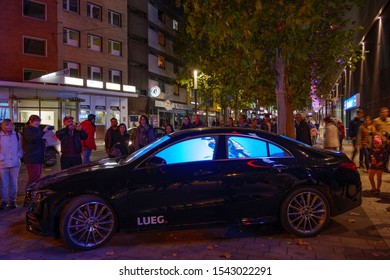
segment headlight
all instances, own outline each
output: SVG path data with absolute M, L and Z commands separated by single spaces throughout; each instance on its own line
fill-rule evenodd
M 46 199 L 47 197 L 51 196 L 54 192 L 50 190 L 36 190 L 31 192 L 31 198 L 32 202 L 39 203 L 40 203 Z

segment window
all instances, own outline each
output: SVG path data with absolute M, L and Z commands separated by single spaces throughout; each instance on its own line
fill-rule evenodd
M 93 35 L 88 34 L 88 37 L 87 48 L 92 50 L 95 51 L 101 52 L 101 44 L 102 40 L 101 37 Z
M 162 56 L 158 55 L 158 67 L 164 69 L 165 69 L 165 58 Z
M 121 81 L 121 71 L 117 70 L 109 69 L 108 72 L 109 77 L 108 78 L 109 82 L 119 84 L 123 83 Z
M 173 68 L 173 70 L 175 74 L 179 73 L 179 65 L 176 63 L 174 63 Z
M 158 79 L 158 87 L 160 88 L 161 92 L 165 92 L 165 84 L 164 80 Z
M 80 32 L 78 31 L 66 28 L 64 28 L 63 31 L 63 40 L 64 44 L 70 45 L 73 46 L 78 47 L 80 46 L 79 41 L 80 36 Z
M 179 85 L 176 83 L 174 83 L 173 86 L 173 91 L 174 95 L 179 95 Z
M 77 13 L 79 13 L 79 0 L 63 0 L 63 9 L 69 11 Z
M 172 28 L 177 31 L 179 26 L 178 21 L 177 21 L 173 19 L 172 22 L 173 25 Z
M 25 0 L 23 2 L 23 15 L 27 17 L 30 17 L 38 19 L 45 20 L 46 18 L 46 4 L 33 1 Z
M 165 22 L 165 18 L 164 13 L 163 11 L 159 9 L 158 12 L 158 17 L 159 21 L 163 22 L 164 23 Z
M 46 74 L 46 72 L 44 71 L 29 69 L 24 69 L 23 71 L 24 77 L 24 81 L 27 81 L 36 78 L 38 78 Z
M 70 77 L 79 78 L 80 76 L 80 65 L 81 64 L 72 62 L 64 61 L 64 68 L 68 68 L 70 72 Z
M 257 139 L 246 137 L 237 136 L 233 136 L 228 138 L 228 158 L 247 158 L 270 157 L 283 157 L 290 156 L 288 152 L 277 146 L 273 144 L 265 142 L 265 141 Z
M 108 50 L 109 54 L 115 55 L 117 56 L 121 56 L 121 43 L 116 41 L 110 40 L 108 40 Z
M 182 141 L 171 146 L 157 153 L 156 156 L 161 158 L 165 160 L 167 164 L 184 163 L 188 162 L 205 161 L 213 160 L 214 151 L 216 146 L 216 139 L 213 137 L 201 137 L 199 138 L 191 139 Z
M 109 9 L 108 14 L 108 23 L 115 26 L 121 27 L 121 14 L 113 11 L 110 11 Z
M 29 37 L 23 37 L 23 53 L 26 54 L 42 56 L 46 56 L 46 40 L 33 38 Z
M 162 32 L 158 32 L 158 43 L 161 45 L 165 46 L 165 36 Z
M 94 19 L 102 21 L 102 8 L 99 6 L 88 2 L 87 5 L 87 16 Z
M 102 79 L 101 72 L 101 67 L 93 66 L 88 66 L 88 79 L 91 80 L 101 81 Z

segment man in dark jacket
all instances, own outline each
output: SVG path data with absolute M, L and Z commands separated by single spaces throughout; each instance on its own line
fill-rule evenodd
M 73 117 L 70 116 L 66 116 L 63 121 L 65 126 L 66 127 L 61 129 L 56 132 L 56 136 L 60 139 L 61 143 L 61 156 L 60 161 L 61 165 L 61 169 L 65 169 L 74 166 L 82 164 L 82 159 L 81 155 L 82 149 L 81 140 L 84 140 L 88 138 L 88 134 L 83 130 L 80 124 L 73 125 Z
M 359 167 L 363 167 L 363 153 L 360 152 L 359 151 L 357 144 L 357 137 L 359 129 L 359 127 L 363 124 L 364 120 L 364 111 L 362 110 L 358 110 L 357 113 L 356 117 L 350 122 L 348 130 L 348 135 L 352 141 L 353 145 L 353 151 L 351 159 L 353 162 L 357 153 L 359 152 L 359 160 Z
M 295 116 L 295 122 L 296 136 L 296 140 L 300 141 L 308 145 L 312 145 L 311 137 L 310 132 L 310 127 L 308 123 L 304 120 L 303 119 L 301 114 L 299 113 L 298 112 Z
M 110 155 L 111 148 L 113 147 L 115 143 L 114 140 L 119 134 L 118 125 L 118 120 L 115 118 L 111 118 L 110 122 L 111 124 L 110 128 L 106 131 L 105 136 L 105 149 L 108 156 Z

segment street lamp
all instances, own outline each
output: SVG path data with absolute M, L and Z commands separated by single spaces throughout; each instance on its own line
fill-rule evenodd
M 197 113 L 197 74 L 198 74 L 197 70 L 194 70 L 194 93 L 195 105 L 194 109 L 196 115 Z

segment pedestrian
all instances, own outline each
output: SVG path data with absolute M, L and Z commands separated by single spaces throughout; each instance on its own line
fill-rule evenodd
M 297 140 L 304 143 L 308 145 L 312 145 L 311 137 L 310 132 L 310 127 L 308 123 L 304 120 L 300 112 L 295 115 L 295 122 L 296 136 L 296 140 Z
M 373 124 L 375 127 L 377 133 L 381 136 L 382 142 L 383 147 L 387 152 L 390 156 L 390 140 L 385 136 L 389 134 L 390 134 L 390 123 L 389 110 L 387 107 L 384 107 L 380 108 L 380 115 L 378 118 L 374 119 Z M 389 158 L 387 158 L 384 163 L 384 172 L 389 173 L 390 173 L 389 167 L 388 166 Z
M 88 135 L 87 139 L 83 140 L 81 140 L 82 147 L 83 163 L 89 163 L 91 162 L 90 158 L 92 151 L 92 150 L 96 150 L 96 146 L 95 137 L 96 127 L 95 123 L 96 117 L 94 114 L 89 114 L 87 118 L 88 119 L 84 121 L 80 124 L 82 128 L 87 134 Z
M 56 135 L 61 142 L 61 154 L 60 161 L 62 170 L 68 168 L 82 164 L 82 156 L 81 158 L 82 147 L 81 140 L 85 140 L 88 138 L 88 134 L 84 131 L 79 123 L 74 124 L 73 117 L 69 116 L 64 116 L 63 122 L 65 127 L 57 131 Z
M 201 117 L 199 114 L 195 114 L 194 119 L 192 126 L 192 127 L 197 128 L 205 127 L 206 125 L 202 122 Z
M 228 117 L 227 122 L 228 123 L 224 126 L 227 127 L 234 127 L 235 126 L 234 123 L 233 117 Z
M 340 143 L 339 138 L 339 132 L 338 128 L 330 116 L 328 116 L 324 118 L 325 125 L 324 142 L 324 149 L 337 151 L 339 147 Z
M 367 171 L 368 172 L 370 165 L 370 159 L 369 155 L 372 147 L 372 142 L 373 138 L 376 133 L 376 129 L 375 128 L 372 124 L 372 120 L 370 116 L 366 116 L 364 122 L 362 126 L 360 126 L 357 137 L 357 148 L 363 155 L 363 162 L 365 167 Z
M 274 132 L 275 133 L 277 132 L 276 127 L 276 123 L 271 119 L 270 114 L 265 114 L 263 119 L 260 125 L 260 129 L 263 130 L 270 132 Z
M 343 141 L 345 138 L 345 128 L 342 121 L 340 120 L 337 121 L 337 125 L 339 132 L 339 136 L 340 140 L 339 143 L 340 141 L 339 148 L 340 146 L 340 151 L 342 151 L 343 147 Z
M 250 126 L 247 122 L 247 118 L 245 114 L 241 114 L 240 116 L 239 114 L 238 123 L 238 127 L 249 128 Z
M 140 118 L 140 123 L 138 127 L 136 129 L 133 137 L 134 137 L 132 142 L 135 149 L 136 150 L 137 150 L 155 141 L 156 139 L 155 133 L 153 127 L 148 123 L 148 119 L 146 115 L 141 115 Z
M 351 159 L 353 162 L 356 155 L 357 154 L 359 154 L 359 166 L 360 168 L 363 164 L 363 155 L 357 148 L 357 134 L 360 126 L 363 124 L 364 120 L 364 111 L 359 109 L 357 112 L 356 117 L 350 122 L 348 130 L 348 135 L 351 140 L 352 140 L 353 150 L 353 151 Z
M 12 120 L 8 119 L 4 119 L 1 124 L 0 137 L 0 161 L 1 191 L 1 197 L 2 201 L 0 205 L 0 210 L 4 210 L 7 206 L 12 209 L 17 208 L 16 200 L 18 187 L 18 177 L 21 164 L 20 160 L 23 155 L 22 145 L 22 141 L 20 133 L 14 130 L 14 126 Z
M 181 126 L 180 129 L 180 130 L 193 128 L 192 123 L 191 125 L 190 119 L 188 115 L 187 115 L 183 117 L 183 121 Z
M 172 125 L 171 124 L 167 124 L 164 129 L 164 135 L 167 135 L 175 131 L 174 130 L 174 129 Z
M 387 151 L 383 148 L 382 144 L 382 140 L 380 136 L 374 136 L 373 141 L 373 145 L 372 149 L 370 153 L 370 158 L 369 179 L 371 184 L 371 188 L 372 188 L 370 192 L 373 194 L 380 194 L 380 190 L 382 181 L 382 174 L 385 168 L 385 161 L 388 156 Z M 375 184 L 375 175 L 377 175 L 377 181 Z
M 114 138 L 116 133 L 117 135 L 118 131 L 118 120 L 115 118 L 111 118 L 110 122 L 111 126 L 108 129 L 105 134 L 105 140 L 104 138 L 105 146 L 105 150 L 108 156 L 110 155 L 110 152 L 114 144 Z
M 252 121 L 251 126 L 249 126 L 253 129 L 259 129 L 259 127 L 260 127 L 258 123 L 258 119 L 256 118 L 255 117 Z
M 310 130 L 311 142 L 313 146 L 317 144 L 317 142 L 316 142 L 318 134 L 319 134 L 316 126 L 314 125 L 313 125 Z
M 42 173 L 42 169 L 44 160 L 45 146 L 46 146 L 44 136 L 49 127 L 50 126 L 45 126 L 42 131 L 40 128 L 41 118 L 37 115 L 31 115 L 26 125 L 23 130 L 22 144 L 23 148 L 23 160 L 26 167 L 28 176 L 28 180 L 26 186 L 26 191 L 28 186 L 34 183 L 41 177 Z M 27 206 L 31 199 L 30 194 L 26 192 L 25 200 L 23 206 Z
M 129 154 L 129 146 L 130 136 L 127 132 L 127 128 L 125 124 L 121 123 L 118 127 L 118 133 L 114 133 L 114 145 L 111 150 L 109 157 L 113 157 L 124 156 Z M 114 149 L 118 149 L 116 150 L 120 153 L 114 155 L 113 150 Z

